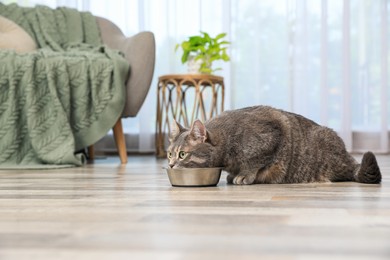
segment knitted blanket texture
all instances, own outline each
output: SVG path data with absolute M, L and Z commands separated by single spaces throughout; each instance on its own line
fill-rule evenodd
M 0 50 L 0 168 L 39 168 L 83 165 L 83 156 L 75 152 L 94 143 L 104 136 L 120 117 L 124 107 L 125 90 L 124 85 L 130 67 L 121 54 L 102 45 L 99 29 L 95 19 L 90 13 L 67 8 L 52 9 L 45 6 L 38 6 L 30 8 L 22 7 L 15 4 L 5 5 L 0 3 L 0 14 L 18 24 L 35 39 L 39 47 L 38 51 L 22 54 L 7 50 Z

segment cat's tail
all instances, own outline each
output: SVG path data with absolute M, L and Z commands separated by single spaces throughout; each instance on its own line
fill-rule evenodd
M 365 152 L 363 156 L 362 161 L 360 165 L 355 173 L 354 178 L 356 182 L 373 184 L 377 184 L 381 182 L 381 174 L 375 155 L 371 152 Z

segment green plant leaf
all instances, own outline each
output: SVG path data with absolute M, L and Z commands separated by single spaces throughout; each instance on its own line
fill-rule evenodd
M 195 58 L 195 62 L 196 61 L 200 60 L 204 58 L 203 55 L 198 55 L 196 56 L 195 56 L 194 60 Z
M 222 59 L 222 60 L 226 61 L 230 61 L 230 57 L 225 53 L 224 53 L 221 55 Z
M 218 44 L 223 45 L 227 44 L 226 45 L 230 44 L 230 42 L 228 41 L 223 41 Z
M 181 48 L 182 46 L 183 51 L 189 51 L 191 47 L 191 43 L 187 41 L 183 41 L 185 42 L 182 42 Z
M 218 34 L 215 38 L 215 41 L 217 41 L 222 38 L 226 36 L 228 34 L 224 33 L 220 33 L 222 34 Z
M 175 49 L 175 53 L 177 50 L 180 46 L 180 44 L 176 44 Z
M 200 71 L 202 73 L 207 74 L 211 74 L 212 70 L 213 69 L 207 68 L 200 68 L 199 72 Z
M 204 43 L 205 42 L 211 42 L 212 39 L 208 33 L 204 32 L 200 32 L 203 36 Z
M 182 56 L 181 60 L 183 64 L 187 62 L 188 60 L 188 59 L 190 52 L 188 51 L 184 51 Z
M 192 46 L 196 46 L 203 45 L 204 40 L 203 39 L 202 37 L 198 36 L 191 36 L 189 40 L 189 42 L 191 45 Z
M 206 53 L 206 48 L 203 46 L 199 46 L 198 48 L 202 53 Z
M 230 59 L 229 55 L 226 53 L 226 49 L 224 49 L 222 54 L 221 57 L 224 61 L 229 61 Z

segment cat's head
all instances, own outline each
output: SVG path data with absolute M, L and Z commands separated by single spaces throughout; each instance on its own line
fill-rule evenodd
M 172 126 L 172 129 L 169 137 L 170 145 L 167 152 L 169 167 L 174 168 L 192 168 L 215 167 L 215 161 L 213 161 L 214 155 L 216 148 L 210 138 L 211 137 L 210 132 L 207 131 L 202 121 L 196 120 L 192 125 L 190 129 L 184 127 L 175 121 Z

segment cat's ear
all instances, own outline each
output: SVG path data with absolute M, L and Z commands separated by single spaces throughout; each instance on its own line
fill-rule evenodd
M 172 141 L 178 136 L 186 129 L 175 120 L 173 120 L 171 127 L 171 131 L 169 137 L 170 141 Z
M 200 120 L 196 120 L 192 125 L 190 132 L 190 137 L 191 135 L 192 139 L 198 143 L 203 143 L 206 141 L 207 137 L 207 131 L 204 125 Z

